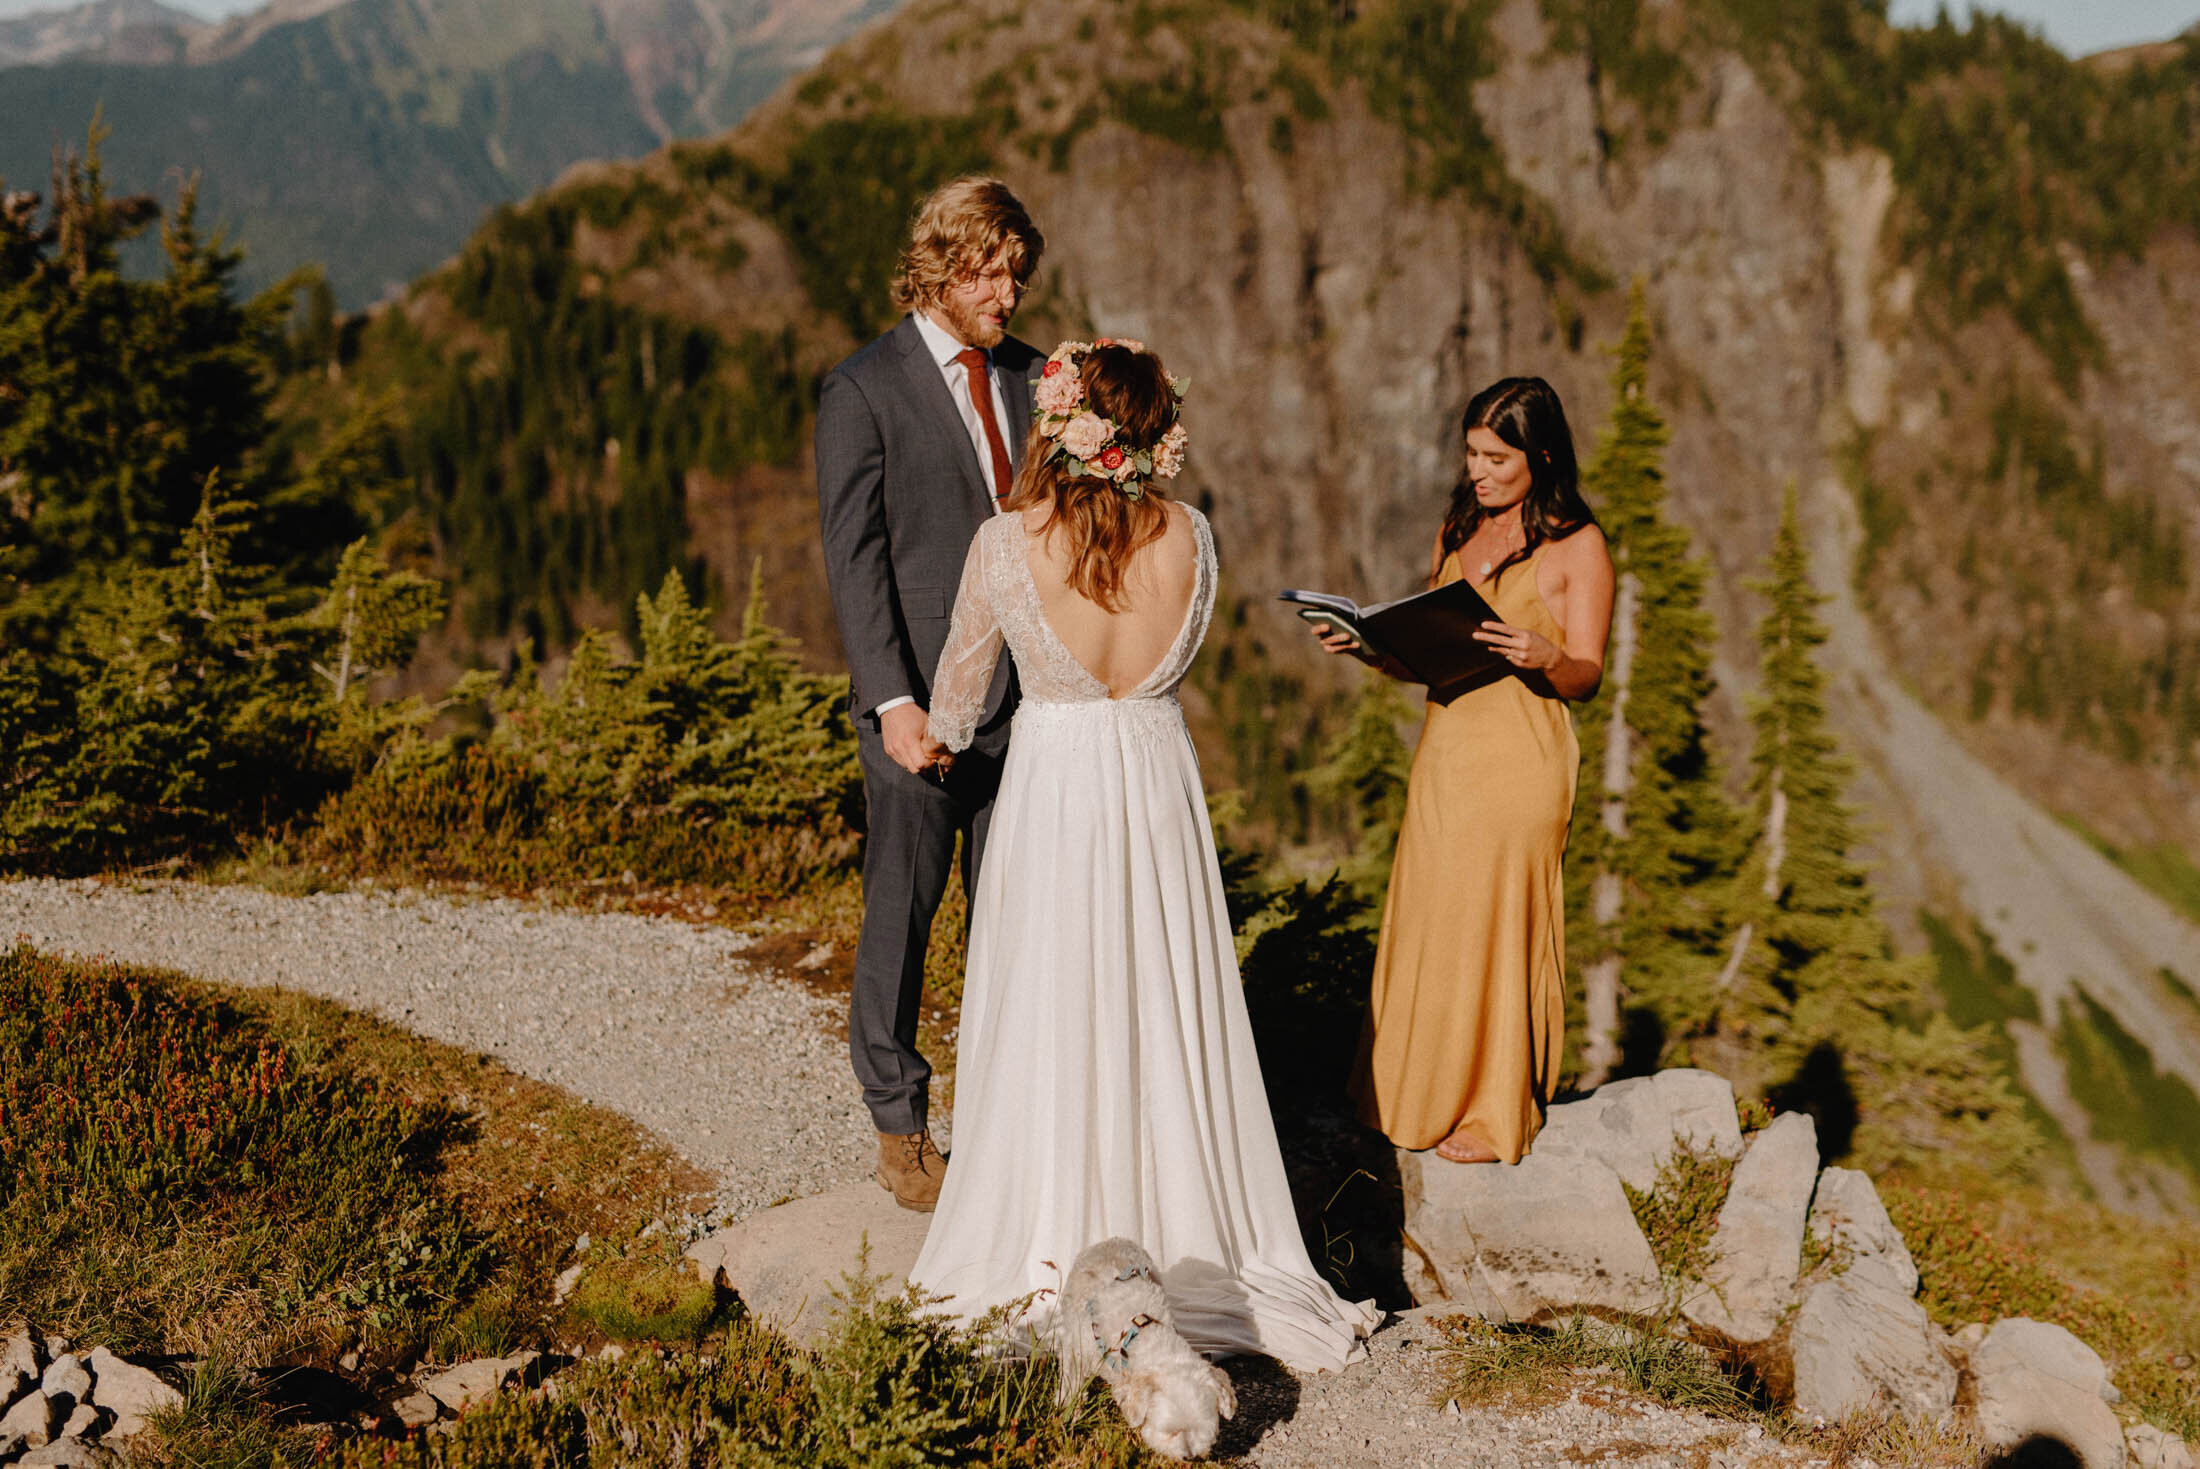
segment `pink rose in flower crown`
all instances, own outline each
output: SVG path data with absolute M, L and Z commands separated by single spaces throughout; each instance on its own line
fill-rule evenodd
M 1044 413 L 1066 412 L 1080 405 L 1085 397 L 1080 377 L 1073 373 L 1054 371 L 1062 364 L 1050 362 L 1035 395 L 1037 404 Z
M 1175 478 L 1181 470 L 1189 434 L 1180 420 L 1173 425 L 1156 445 L 1153 452 L 1154 474 L 1160 478 Z
M 1090 460 L 1106 446 L 1115 429 L 1112 423 L 1088 411 L 1075 415 L 1063 429 L 1061 440 L 1065 450 L 1072 456 L 1081 460 Z

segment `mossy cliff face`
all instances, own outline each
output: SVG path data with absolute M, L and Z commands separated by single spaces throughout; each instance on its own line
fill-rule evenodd
M 1458 411 L 1471 391 L 1504 372 L 1544 374 L 1564 393 L 1585 449 L 1608 405 L 1604 348 L 1619 335 L 1627 279 L 1644 278 L 1658 344 L 1651 388 L 1672 425 L 1673 506 L 1709 559 L 1729 695 L 1753 683 L 1747 574 L 1765 555 L 1786 481 L 1860 523 L 1856 582 L 1883 631 L 1893 669 L 2003 770 L 2057 773 L 2110 840 L 2139 843 L 2200 837 L 2200 592 L 2189 573 L 2200 423 L 2200 257 L 2176 212 L 2086 205 L 2115 191 L 2024 130 L 2065 91 L 2083 108 L 2143 118 L 2192 95 L 2190 47 L 2160 58 L 2128 97 L 2076 64 L 1993 31 L 1893 33 L 1863 6 L 1819 6 L 1887 102 L 1841 91 L 1743 0 L 1586 7 L 1567 0 L 1389 0 L 1341 21 L 1331 7 L 1248 0 L 1134 4 L 917 1 L 842 47 L 724 138 L 573 178 L 521 213 L 588 203 L 570 246 L 572 279 L 545 284 L 704 329 L 725 344 L 780 343 L 772 388 L 730 345 L 716 382 L 785 429 L 682 474 L 674 536 L 730 585 L 762 554 L 776 609 L 824 657 L 833 646 L 809 524 L 808 418 L 815 375 L 889 320 L 882 285 L 909 201 L 944 173 L 980 165 L 1011 177 L 1050 235 L 1045 267 L 1017 330 L 1035 341 L 1091 331 L 1146 338 L 1192 383 L 1193 461 L 1184 490 L 1212 506 L 1233 587 L 1256 602 L 1285 583 L 1394 595 L 1420 574 L 1454 472 Z M 424 282 L 402 310 L 434 343 L 480 347 L 476 371 L 510 371 L 510 332 L 533 328 L 455 308 L 449 271 Z M 1338 673 L 1301 649 L 1293 627 L 1253 605 L 1235 638 L 1313 690 Z M 615 480 L 558 469 L 550 501 L 609 497 Z M 1973 176 L 2034 180 L 2037 196 L 1955 197 Z M 2174 150 L 2142 166 L 2173 180 L 2192 164 Z M 617 580 L 597 584 L 601 606 L 631 600 Z M 573 463 L 601 464 L 604 446 L 573 444 Z M 1966 87 L 1998 102 L 1966 113 Z

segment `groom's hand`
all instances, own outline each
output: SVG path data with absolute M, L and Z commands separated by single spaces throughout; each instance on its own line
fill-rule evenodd
M 922 706 L 911 703 L 899 705 L 879 715 L 883 746 L 888 756 L 911 774 L 922 774 L 932 759 L 927 747 L 928 713 Z

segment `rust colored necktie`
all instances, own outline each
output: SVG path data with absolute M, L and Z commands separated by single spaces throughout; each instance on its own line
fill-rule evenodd
M 990 452 L 994 479 L 994 498 L 998 501 L 1006 498 L 1012 487 L 1012 473 L 1009 459 L 994 411 L 993 395 L 987 371 L 987 354 L 980 349 L 966 348 L 955 357 L 967 370 L 970 395 L 983 427 Z

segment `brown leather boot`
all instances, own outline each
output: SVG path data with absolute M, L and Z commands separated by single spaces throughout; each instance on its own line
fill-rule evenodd
M 913 1211 L 930 1212 L 935 1209 L 948 1162 L 934 1145 L 927 1130 L 905 1135 L 879 1132 L 879 1161 L 875 1177 L 882 1187 L 892 1193 L 900 1206 Z

